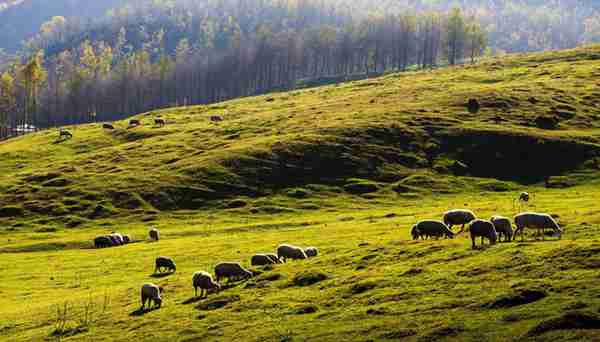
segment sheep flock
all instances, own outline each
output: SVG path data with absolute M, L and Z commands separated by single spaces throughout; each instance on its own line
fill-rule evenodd
M 481 246 L 486 239 L 491 246 L 499 242 L 512 242 L 519 234 L 524 241 L 523 233 L 525 229 L 537 230 L 537 235 L 544 239 L 546 230 L 551 230 L 553 235 L 560 239 L 563 231 L 553 217 L 547 213 L 524 212 L 514 216 L 514 226 L 509 218 L 497 215 L 492 216 L 489 220 L 478 218 L 473 211 L 466 209 L 454 209 L 444 212 L 440 220 L 432 219 L 422 220 L 413 225 L 409 232 L 413 240 L 421 240 L 445 238 L 454 239 L 466 230 L 470 236 L 472 248 L 476 248 L 477 237 L 481 239 Z M 200 289 L 200 298 L 205 298 L 210 293 L 222 291 L 224 287 L 220 280 L 226 279 L 227 283 L 242 281 L 255 277 L 253 271 L 247 269 L 238 262 L 220 262 L 214 268 L 214 275 L 204 270 L 197 270 L 192 273 L 192 285 L 196 298 Z M 319 253 L 318 248 L 313 246 L 303 248 L 289 244 L 280 244 L 274 252 L 260 252 L 251 256 L 249 262 L 250 266 L 268 267 L 294 260 L 304 260 L 317 257 Z M 145 283 L 141 288 L 142 311 L 146 310 L 146 303 L 149 309 L 160 308 L 164 299 L 161 296 L 162 288 L 151 283 Z M 95 248 L 102 248 L 125 245 L 133 242 L 132 238 L 128 235 L 113 232 L 107 235 L 97 236 L 93 241 Z M 177 268 L 174 260 L 164 256 L 160 256 L 155 259 L 154 276 L 160 276 L 175 272 Z M 160 231 L 156 228 L 151 228 L 148 232 L 148 240 L 155 242 L 160 241 Z M 452 226 L 460 226 L 458 233 L 452 230 Z

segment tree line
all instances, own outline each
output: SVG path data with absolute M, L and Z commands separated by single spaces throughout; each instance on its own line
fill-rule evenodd
M 339 80 L 413 68 L 428 68 L 444 63 L 452 64 L 475 61 L 486 49 L 487 36 L 476 17 L 466 16 L 458 9 L 443 13 L 373 15 L 357 20 L 343 6 L 337 7 L 320 0 L 210 0 L 202 4 L 192 1 L 174 2 L 157 0 L 150 5 L 126 7 L 110 13 L 111 20 L 104 24 L 83 29 L 70 25 L 67 19 L 57 16 L 42 26 L 38 35 L 28 43 L 30 51 L 28 57 L 12 60 L 0 75 L 0 135 L 14 134 L 15 127 L 25 131 L 30 126 L 41 128 L 89 122 L 121 119 L 133 114 L 170 106 L 212 103 L 232 98 L 294 88 L 301 79 L 335 78 Z

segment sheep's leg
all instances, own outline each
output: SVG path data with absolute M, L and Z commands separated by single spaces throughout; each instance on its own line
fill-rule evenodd
M 472 248 L 475 249 L 476 247 L 475 241 L 475 237 L 473 236 L 471 237 L 472 241 Z
M 197 286 L 194 286 L 195 293 L 195 297 L 197 297 Z

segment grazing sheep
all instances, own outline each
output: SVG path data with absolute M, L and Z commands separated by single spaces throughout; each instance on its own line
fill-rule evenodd
M 528 202 L 530 198 L 530 195 L 526 192 L 522 192 L 519 197 L 519 201 L 524 202 Z
M 130 236 L 131 235 L 123 235 L 123 242 L 124 244 L 128 244 L 132 242 L 132 240 Z
M 264 254 L 256 254 L 251 257 L 251 265 L 254 266 L 262 266 L 266 265 L 275 264 L 276 262 L 270 257 Z
M 161 257 L 163 256 L 156 258 L 155 264 L 155 268 L 154 273 L 160 273 L 164 272 L 162 270 L 163 268 L 170 272 L 174 272 L 176 271 L 176 267 L 175 262 L 171 259 L 167 257 Z
M 265 255 L 270 258 L 273 262 L 275 264 L 281 264 L 282 262 L 278 257 L 276 254 L 272 253 L 266 253 Z
M 524 239 L 523 232 L 525 228 L 530 228 L 537 229 L 539 234 L 540 232 L 544 240 L 543 230 L 547 228 L 552 229 L 559 238 L 560 239 L 562 235 L 562 230 L 556 222 L 549 214 L 541 213 L 525 212 L 527 213 L 522 213 L 516 216 L 514 220 L 517 228 L 514 233 L 515 238 L 520 232 L 521 236 L 521 241 L 525 240 Z
M 306 254 L 302 248 L 286 244 L 283 244 L 277 247 L 277 254 L 278 258 L 284 262 L 286 262 L 288 258 L 291 259 L 307 259 L 307 255 Z
M 155 125 L 160 126 L 161 126 L 161 127 L 166 125 L 166 121 L 165 120 L 160 118 L 157 118 L 153 121 L 155 121 Z
M 103 129 L 113 130 L 115 129 L 113 125 L 112 124 L 104 123 L 103 125 Z
M 111 240 L 112 247 L 113 246 L 119 246 L 120 244 L 120 243 L 116 236 L 115 236 L 111 234 L 112 235 L 105 236 Z
M 145 310 L 146 302 L 148 302 L 150 309 L 155 305 L 160 309 L 162 303 L 162 299 L 160 295 L 161 290 L 158 286 L 151 283 L 147 283 L 142 286 L 141 291 L 141 297 L 142 305 L 141 310 Z
M 114 232 L 109 235 L 110 236 L 114 237 L 115 242 L 116 240 L 117 245 L 122 245 L 124 244 L 124 240 L 122 235 Z
M 465 209 L 455 209 L 446 212 L 443 217 L 443 221 L 451 230 L 454 225 L 462 225 L 461 229 L 460 229 L 459 233 L 463 232 L 466 224 L 476 219 L 475 215 L 472 211 Z
M 447 225 L 442 222 L 433 220 L 426 220 L 418 222 L 412 229 L 410 233 L 415 233 L 423 239 L 430 237 L 434 237 L 438 238 L 444 236 L 448 238 L 454 238 L 454 233 L 449 229 Z
M 215 122 L 220 122 L 224 120 L 225 119 L 221 116 L 217 115 L 212 115 L 214 116 L 210 116 L 210 121 Z
M 149 231 L 149 236 L 151 240 L 158 241 L 159 241 L 160 237 L 160 234 L 158 230 L 159 229 L 153 228 Z
M 499 242 L 501 239 L 504 235 L 504 241 L 509 243 L 512 239 L 513 233 L 512 225 L 510 219 L 500 216 L 493 216 L 490 220 L 493 224 L 498 234 Z
M 213 290 L 218 292 L 221 288 L 221 285 L 213 280 L 212 276 L 208 273 L 203 271 L 198 271 L 193 274 L 193 281 L 192 281 L 195 292 L 195 296 L 197 296 L 197 289 L 200 288 L 201 290 L 201 298 L 208 295 L 209 291 Z
M 105 236 L 99 236 L 94 239 L 94 244 L 95 248 L 105 248 L 114 246 L 112 241 L 109 237 Z
M 228 262 L 224 262 L 216 265 L 215 268 L 216 281 L 219 282 L 223 278 L 227 278 L 229 283 L 232 279 L 237 280 L 249 278 L 253 276 L 252 272 L 245 269 L 238 263 Z
M 483 245 L 484 241 L 484 237 L 488 239 L 491 245 L 495 244 L 497 240 L 498 236 L 493 223 L 489 221 L 480 219 L 474 219 L 470 224 L 469 231 L 470 229 L 470 234 L 472 242 L 472 247 L 475 248 L 475 241 L 476 237 L 481 237 L 481 244 Z
M 140 120 L 136 119 L 131 119 L 129 122 L 129 126 L 137 126 L 141 125 L 141 124 Z
M 65 137 L 63 138 L 68 139 L 73 138 L 73 135 L 69 131 L 62 129 L 59 132 L 59 139 Z
M 304 251 L 307 257 L 311 258 L 312 257 L 316 257 L 318 254 L 318 249 L 315 247 L 306 247 Z

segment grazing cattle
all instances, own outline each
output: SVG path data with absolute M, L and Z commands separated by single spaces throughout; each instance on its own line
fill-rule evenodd
M 166 121 L 165 120 L 160 118 L 157 118 L 153 121 L 155 121 L 155 125 L 156 125 L 160 127 L 164 126 L 166 125 Z
M 113 125 L 106 123 L 104 124 L 103 125 L 103 129 L 113 130 L 115 129 Z

